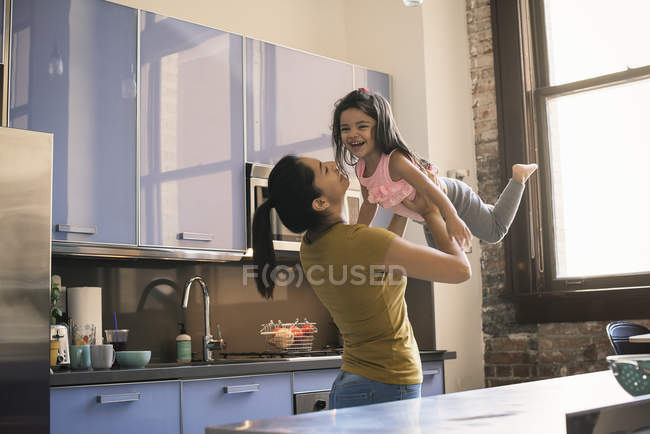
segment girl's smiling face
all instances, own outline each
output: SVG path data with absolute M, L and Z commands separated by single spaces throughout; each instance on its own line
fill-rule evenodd
M 340 129 L 341 139 L 346 148 L 353 155 L 358 158 L 364 158 L 370 154 L 380 151 L 376 148 L 375 139 L 376 121 L 361 110 L 354 108 L 343 110 L 340 117 Z

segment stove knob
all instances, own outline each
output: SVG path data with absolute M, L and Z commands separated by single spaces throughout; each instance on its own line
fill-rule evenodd
M 314 404 L 314 408 L 313 406 L 314 411 L 320 411 L 325 409 L 327 405 L 327 404 L 325 400 L 317 400 Z

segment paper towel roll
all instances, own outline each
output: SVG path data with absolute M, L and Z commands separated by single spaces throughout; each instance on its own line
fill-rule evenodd
M 103 344 L 102 313 L 102 300 L 100 287 L 69 287 L 67 290 L 68 315 L 71 321 L 82 326 L 86 324 L 93 324 L 95 327 L 96 344 Z

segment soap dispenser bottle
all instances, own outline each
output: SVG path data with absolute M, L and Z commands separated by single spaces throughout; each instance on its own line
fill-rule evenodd
M 177 362 L 191 362 L 191 336 L 187 332 L 185 328 L 184 323 L 178 323 L 180 327 L 180 334 L 176 338 L 176 346 Z

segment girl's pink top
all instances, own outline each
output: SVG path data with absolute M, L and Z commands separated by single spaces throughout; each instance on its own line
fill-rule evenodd
M 368 192 L 368 201 L 371 203 L 377 203 L 384 208 L 392 211 L 397 214 L 419 221 L 423 221 L 421 215 L 407 208 L 401 203 L 404 199 L 413 200 L 416 192 L 414 187 L 403 179 L 396 182 L 391 179 L 389 171 L 389 165 L 390 157 L 395 150 L 388 154 L 383 154 L 377 167 L 373 174 L 369 177 L 363 177 L 365 166 L 365 160 L 359 159 L 356 165 L 356 173 L 361 185 L 367 188 Z

